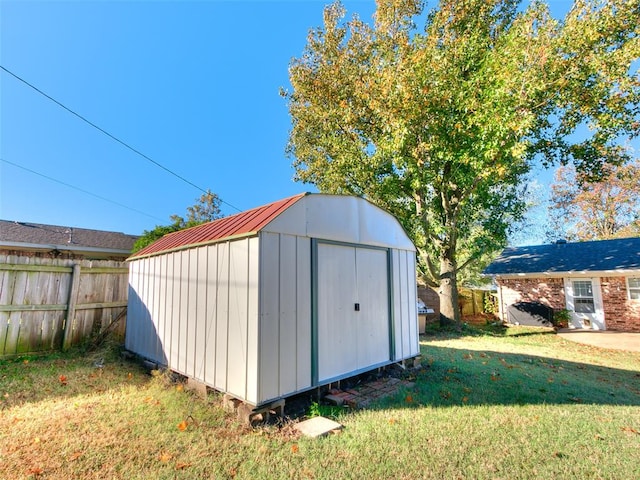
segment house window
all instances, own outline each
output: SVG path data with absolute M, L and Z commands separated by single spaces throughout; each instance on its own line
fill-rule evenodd
M 629 299 L 634 300 L 640 300 L 640 277 L 633 278 L 627 278 L 628 287 L 628 291 Z
M 591 281 L 572 281 L 574 302 L 574 309 L 576 313 L 595 313 L 595 308 L 592 285 Z

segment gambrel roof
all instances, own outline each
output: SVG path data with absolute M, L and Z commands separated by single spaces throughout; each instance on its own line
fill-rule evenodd
M 292 235 L 336 241 L 347 241 L 353 243 L 353 239 L 370 245 L 415 250 L 415 247 L 399 222 L 385 211 L 363 198 L 338 195 L 302 193 L 236 214 L 193 227 L 168 234 L 132 255 L 129 260 L 160 255 L 174 251 L 188 249 L 225 241 L 235 240 L 275 231 Z
M 511 275 L 556 274 L 567 272 L 621 272 L 633 270 L 640 270 L 640 237 L 570 243 L 564 242 L 534 246 L 512 247 L 506 248 L 497 259 L 492 262 L 484 271 L 484 275 Z

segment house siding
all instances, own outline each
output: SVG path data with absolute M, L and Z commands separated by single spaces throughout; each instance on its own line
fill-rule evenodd
M 503 321 L 507 320 L 506 313 L 509 306 L 518 302 L 539 302 L 549 306 L 556 310 L 566 308 L 566 302 L 563 278 L 496 278 L 500 297 L 500 316 Z M 616 331 L 640 332 L 640 302 L 628 299 L 626 281 L 625 277 L 600 277 L 606 329 Z
M 627 285 L 625 277 L 601 277 L 601 284 L 606 326 L 610 330 L 614 330 L 632 332 L 640 332 L 640 301 L 628 299 Z
M 506 321 L 506 313 L 508 306 L 518 302 L 537 302 L 542 303 L 556 310 L 565 308 L 566 302 L 564 290 L 563 278 L 547 278 L 543 279 L 529 278 L 518 278 L 516 279 L 497 279 L 500 297 L 500 310 L 501 318 Z

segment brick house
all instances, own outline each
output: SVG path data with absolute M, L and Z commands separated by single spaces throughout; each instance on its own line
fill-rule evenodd
M 492 276 L 498 289 L 499 315 L 504 322 L 508 321 L 507 309 L 518 302 L 532 302 L 544 304 L 556 310 L 567 309 L 571 314 L 570 328 L 640 332 L 640 238 L 619 239 L 569 243 L 560 240 L 556 244 L 506 248 L 497 259 L 485 269 L 484 274 Z

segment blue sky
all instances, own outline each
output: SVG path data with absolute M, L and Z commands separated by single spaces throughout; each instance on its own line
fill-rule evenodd
M 289 59 L 302 53 L 309 29 L 322 24 L 322 10 L 327 1 L 100 1 L 58 1 L 0 0 L 0 64 L 141 152 L 200 187 L 214 191 L 227 203 L 244 210 L 308 190 L 313 186 L 293 182 L 292 162 L 284 154 L 290 123 L 285 101 L 278 94 L 280 86 L 287 88 Z M 0 219 L 119 231 L 137 234 L 158 224 L 167 224 L 172 213 L 183 214 L 202 192 L 148 162 L 6 73 L 0 70 L 0 158 Z M 349 15 L 357 11 L 363 20 L 372 18 L 374 1 L 344 2 Z M 80 188 L 130 208 L 107 202 L 19 168 L 15 164 Z M 570 0 L 550 1 L 555 14 L 567 12 Z M 236 213 L 230 205 L 223 205 L 224 214 Z

